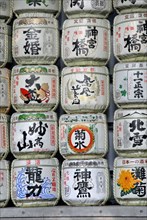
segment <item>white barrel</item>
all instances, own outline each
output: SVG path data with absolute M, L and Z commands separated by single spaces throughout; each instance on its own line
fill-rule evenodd
M 60 117 L 59 124 L 59 147 L 60 153 L 64 158 L 71 159 L 77 159 L 75 158 L 82 159 L 80 158 L 86 159 L 102 157 L 107 153 L 108 147 L 108 135 L 106 119 L 106 115 L 100 113 L 98 114 L 65 114 Z
M 10 111 L 11 101 L 10 84 L 10 70 L 6 68 L 0 68 L 0 113 L 8 113 L 9 109 Z
M 114 198 L 120 205 L 137 206 L 146 206 L 147 204 L 147 193 L 146 189 L 147 185 L 147 160 L 144 158 L 140 158 L 116 157 L 114 163 L 113 186 Z
M 146 12 L 147 10 L 147 0 L 113 0 L 113 4 L 114 8 L 117 12 L 118 13 L 124 14 L 126 13 L 141 12 Z
M 12 61 L 12 57 L 11 52 L 12 45 L 11 40 L 12 42 L 11 33 L 11 27 L 2 21 L 0 21 L 0 67 L 4 67 L 6 64 L 11 62 Z
M 131 157 L 147 157 L 147 109 L 131 109 L 127 110 L 123 109 L 120 109 L 115 111 L 114 116 L 114 130 L 113 134 L 114 144 L 114 148 L 118 155 L 123 156 L 125 157 L 129 155 Z
M 9 116 L 5 114 L 0 113 L 0 160 L 3 159 L 5 159 L 7 156 L 9 152 Z
M 54 18 L 47 18 L 43 17 L 39 18 L 35 17 L 33 18 L 27 17 L 25 18 L 19 18 L 15 19 L 13 23 L 12 48 L 12 54 L 14 59 L 17 64 L 50 64 L 54 64 L 59 56 L 59 40 L 58 21 Z
M 62 42 L 61 47 L 61 54 L 63 62 L 68 66 L 72 66 L 83 65 L 83 66 L 90 65 L 105 65 L 108 61 L 110 57 L 110 23 L 109 21 L 105 19 L 89 18 L 77 18 L 75 19 L 66 19 L 63 24 Z
M 127 62 L 134 62 L 139 61 L 141 62 L 146 61 L 147 43 L 146 36 L 147 32 L 146 27 L 147 23 L 147 13 L 130 13 L 132 14 L 117 15 L 114 20 L 114 29 L 113 40 L 114 54 L 118 61 Z
M 11 19 L 13 14 L 12 11 L 12 0 L 0 0 L 0 19 L 7 23 L 9 23 Z
M 106 18 L 112 10 L 112 1 L 110 0 L 91 0 L 79 1 L 63 0 L 63 10 L 67 17 L 70 18 L 88 17 Z
M 57 17 L 59 15 L 61 8 L 61 0 L 43 0 L 35 1 L 27 0 L 29 1 L 23 0 L 13 0 L 13 11 L 17 17 L 25 17 L 27 12 L 28 17 L 30 13 L 33 13 L 37 15 L 37 17 L 44 16 L 53 17 L 53 16 Z
M 105 112 L 109 105 L 109 75 L 107 67 L 101 66 L 103 67 L 91 66 L 83 66 L 85 67 L 80 66 L 80 67 L 64 67 L 61 73 L 61 104 L 63 109 L 68 113 L 92 113 Z
M 105 159 L 90 159 L 88 160 L 64 160 L 62 165 L 61 184 L 61 192 L 62 198 L 65 203 L 69 205 L 76 206 L 102 205 L 106 203 L 109 198 L 109 174 L 107 162 Z
M 53 159 L 47 159 L 25 160 L 16 160 L 18 159 L 13 160 L 11 168 L 11 198 L 15 206 L 20 207 L 26 207 L 53 206 L 57 204 L 60 197 L 60 186 L 59 167 L 59 163 L 57 159 L 55 158 L 51 158 Z
M 56 153 L 58 148 L 57 139 L 57 117 L 56 113 L 52 111 L 53 112 L 49 112 L 27 113 L 16 113 L 12 114 L 11 118 L 11 122 L 10 137 L 11 144 L 10 148 L 13 155 L 18 159 L 23 159 L 48 158 L 53 157 Z
M 9 172 L 10 174 L 9 167 L 9 162 L 5 160 L 0 160 L 0 207 L 6 207 L 10 199 L 10 176 Z
M 135 62 L 133 63 L 118 63 L 114 66 L 113 83 L 113 91 L 114 101 L 117 106 L 117 107 L 128 108 L 147 108 L 147 62 Z
M 17 111 L 24 112 L 29 111 L 47 111 L 51 110 L 56 109 L 57 106 L 59 101 L 59 71 L 56 65 L 35 65 L 23 66 L 17 65 L 12 68 L 11 83 L 11 101 L 14 109 Z

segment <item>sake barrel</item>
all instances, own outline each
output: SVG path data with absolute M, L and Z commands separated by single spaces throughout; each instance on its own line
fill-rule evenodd
M 59 147 L 60 153 L 64 158 L 71 159 L 82 159 L 98 158 L 103 156 L 107 153 L 108 147 L 108 135 L 107 130 L 106 115 L 105 115 L 101 113 L 97 114 L 62 114 L 59 120 Z
M 59 99 L 59 74 L 58 67 L 54 65 L 22 65 L 17 65 L 12 68 L 11 85 L 11 100 L 13 107 L 16 111 L 24 112 L 39 111 L 47 111 L 55 109 L 58 105 Z
M 0 160 L 0 207 L 6 207 L 10 199 L 10 184 L 9 163 L 7 160 Z
M 84 65 L 82 66 L 90 65 L 88 66 L 95 65 L 105 65 L 108 61 L 110 57 L 110 23 L 109 21 L 105 19 L 89 18 L 77 18 L 73 19 L 66 19 L 63 24 L 62 42 L 61 45 L 61 56 L 63 61 L 65 65 L 70 66 L 77 66 Z
M 147 175 L 147 160 L 144 158 L 139 158 L 117 157 L 114 162 L 113 186 L 114 196 L 115 200 L 121 205 L 130 206 L 146 206 L 147 204 L 146 187 L 147 183 L 146 179 Z
M 109 174 L 108 170 L 107 161 L 104 159 L 94 159 L 90 160 L 86 159 L 88 160 L 64 160 L 62 165 L 61 184 L 61 193 L 63 201 L 68 205 L 75 206 L 101 205 L 105 204 L 109 197 Z
M 124 14 L 126 13 L 141 12 L 146 12 L 147 10 L 147 1 L 145 0 L 113 0 L 113 4 L 114 8 L 117 12 L 118 13 Z
M 92 113 L 105 112 L 109 105 L 109 75 L 107 67 L 101 66 L 103 67 L 93 66 L 83 66 L 85 67 L 80 66 L 76 67 L 64 67 L 61 73 L 61 104 L 63 109 L 68 113 Z
M 4 67 L 7 63 L 11 63 L 12 59 L 11 51 L 12 45 L 11 40 L 12 42 L 11 31 L 11 27 L 5 23 L 1 20 L 0 23 L 0 67 Z
M 58 22 L 55 18 L 35 17 L 27 17 L 23 18 L 19 18 L 15 19 L 13 23 L 12 48 L 12 54 L 14 59 L 17 64 L 47 64 L 47 65 L 55 63 L 59 56 L 59 39 Z
M 112 10 L 112 4 L 111 0 L 107 1 L 108 0 L 91 0 L 79 1 L 63 0 L 63 10 L 67 17 L 70 18 L 88 17 L 106 18 Z
M 30 13 L 33 13 L 37 15 L 37 17 L 44 16 L 49 17 L 53 17 L 51 16 L 57 17 L 59 14 L 61 10 L 61 0 L 44 0 L 34 1 L 28 0 L 30 1 L 20 0 L 13 0 L 13 11 L 17 17 L 25 17 L 27 14 L 29 17 Z
M 147 30 L 146 32 L 147 18 L 147 13 L 129 13 L 131 14 L 117 15 L 114 19 L 114 28 L 113 41 L 114 54 L 117 60 L 123 62 L 141 62 L 146 61 L 147 43 L 146 38 Z
M 0 113 L 8 113 L 9 109 L 10 111 L 11 101 L 10 85 L 10 70 L 6 68 L 0 68 Z
M 0 19 L 5 22 L 8 23 L 9 23 L 11 19 L 13 14 L 12 11 L 12 0 L 0 0 Z
M 147 108 L 147 63 L 145 62 L 136 62 L 130 63 L 117 63 L 114 68 L 113 81 L 113 91 L 114 101 L 118 108 Z
M 120 109 L 115 111 L 114 116 L 114 134 L 113 132 L 114 138 L 114 148 L 119 155 L 122 156 L 127 157 L 129 154 L 129 157 L 147 157 L 147 109 L 130 109 L 128 110 L 124 109 Z
M 60 189 L 59 168 L 59 164 L 58 159 L 54 158 L 50 159 L 22 160 L 16 160 L 18 159 L 13 160 L 11 168 L 11 197 L 13 202 L 15 206 L 20 207 L 26 207 L 53 206 L 57 204 L 60 197 Z
M 56 153 L 58 148 L 57 139 L 57 116 L 55 112 L 40 112 L 36 113 L 32 112 L 34 113 L 16 113 L 12 114 L 11 119 L 11 133 L 10 131 L 11 137 L 11 151 L 14 156 L 19 159 L 23 159 L 48 158 L 53 157 Z
M 3 159 L 5 159 L 9 152 L 9 116 L 5 114 L 1 113 L 0 114 L 0 160 Z

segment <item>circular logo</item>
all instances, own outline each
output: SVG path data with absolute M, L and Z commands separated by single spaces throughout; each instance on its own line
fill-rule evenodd
M 92 148 L 94 141 L 94 135 L 92 131 L 91 132 L 90 128 L 84 125 L 77 125 L 73 127 L 70 131 L 68 137 L 68 143 L 70 147 L 74 152 L 79 153 L 83 153 L 87 152 Z

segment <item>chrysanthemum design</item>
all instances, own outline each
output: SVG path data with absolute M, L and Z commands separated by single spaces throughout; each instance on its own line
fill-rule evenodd
M 121 170 L 121 173 L 120 171 L 119 177 L 117 181 L 117 185 L 121 188 L 121 194 L 122 196 L 127 194 L 131 193 L 131 192 L 137 185 L 137 184 L 141 182 L 141 180 L 140 179 L 136 179 L 136 177 L 129 171 L 131 170 Z

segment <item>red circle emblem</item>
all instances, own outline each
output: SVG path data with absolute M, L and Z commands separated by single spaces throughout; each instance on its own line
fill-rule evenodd
M 73 127 L 70 131 L 68 135 L 68 143 L 71 149 L 75 152 L 79 153 L 83 153 L 87 152 L 92 148 L 94 141 L 94 137 L 93 133 L 89 128 L 88 126 L 82 125 L 77 125 Z

